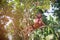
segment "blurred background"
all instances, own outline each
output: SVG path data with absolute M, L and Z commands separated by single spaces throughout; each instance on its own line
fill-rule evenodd
M 24 36 L 23 38 L 21 31 L 26 27 L 29 25 L 32 25 L 33 23 L 33 19 L 34 21 L 35 15 L 36 15 L 38 10 L 41 9 L 43 12 L 43 22 L 44 22 L 46 26 L 45 27 L 41 29 L 39 28 L 35 30 L 29 34 L 29 39 L 27 36 L 28 40 L 59 40 L 60 38 L 60 0 L 0 0 L 0 40 L 24 40 Z

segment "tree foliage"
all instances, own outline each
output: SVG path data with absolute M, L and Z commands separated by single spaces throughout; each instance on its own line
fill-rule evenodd
M 57 22 L 54 21 L 54 18 L 51 17 L 51 16 L 49 16 L 50 17 L 50 20 L 47 20 L 45 15 L 44 15 L 44 13 L 42 14 L 43 15 L 43 20 L 46 25 L 46 28 L 42 28 L 42 29 L 37 29 L 31 33 L 31 35 L 29 36 L 30 37 L 29 39 L 31 39 L 31 40 L 34 39 L 34 40 L 41 40 L 42 39 L 43 40 L 44 39 L 44 40 L 47 40 L 48 37 L 50 34 L 53 34 L 55 37 L 53 38 L 54 40 L 58 40 L 60 33 L 57 32 L 57 30 L 60 28 L 60 25 L 59 25 L 60 23 L 58 23 L 60 21 L 60 0 L 0 0 L 0 38 L 1 40 L 3 39 L 3 40 L 5 40 L 5 39 L 7 40 L 9 38 L 5 37 L 8 33 L 11 33 L 12 36 L 13 36 L 13 40 L 20 40 L 20 39 L 23 40 L 23 38 L 21 39 L 21 36 L 22 34 L 19 32 L 24 29 L 23 28 L 27 27 L 28 25 L 32 25 L 33 24 L 33 21 L 37 12 L 40 9 L 43 10 L 43 13 L 45 10 L 48 10 L 50 8 L 50 2 L 52 2 L 52 6 L 53 6 L 59 9 L 58 10 L 57 9 L 55 10 L 54 15 L 58 18 L 56 20 Z M 13 20 L 13 23 L 8 24 L 11 26 L 8 26 L 9 27 L 8 30 L 7 30 L 4 28 L 5 23 L 7 23 L 8 21 L 6 21 L 6 19 L 4 18 L 4 16 L 9 16 L 11 18 L 11 20 Z M 3 22 L 4 24 L 2 25 Z M 4 23 L 4 21 L 6 22 Z M 10 32 L 8 30 L 10 30 Z M 7 19 L 7 20 L 9 20 Z M 15 24 L 13 25 L 13 24 Z M 13 34 L 15 34 L 13 35 Z M 1 39 L 1 38 L 3 38 Z M 1 35 L 2 34 L 2 35 Z M 43 38 L 42 38 L 43 37 Z

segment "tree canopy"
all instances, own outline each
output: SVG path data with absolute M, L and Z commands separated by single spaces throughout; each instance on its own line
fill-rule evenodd
M 60 35 L 60 0 L 0 0 L 0 29 L 1 31 L 0 31 L 0 38 L 1 40 L 8 40 L 9 38 L 8 38 L 10 34 L 13 37 L 12 40 L 23 40 L 23 37 L 21 37 L 22 33 L 19 32 L 24 29 L 24 28 L 27 27 L 28 25 L 32 25 L 34 22 L 33 21 L 35 19 L 35 17 L 40 8 L 43 11 L 43 14 L 42 15 L 44 16 L 42 18 L 43 18 L 44 23 L 45 23 L 46 27 L 45 28 L 39 29 L 40 28 L 37 29 L 30 34 L 30 36 L 29 36 L 29 40 L 51 40 L 49 39 L 51 35 L 52 36 L 52 40 L 58 40 L 60 38 L 59 34 Z M 49 20 L 47 19 L 47 16 L 44 13 L 46 13 L 46 11 L 48 11 L 49 10 L 50 11 L 49 9 L 50 9 L 50 6 L 52 6 L 53 8 L 52 10 L 55 11 L 52 13 L 51 14 L 54 14 L 52 16 L 51 15 L 49 15 Z M 47 12 L 47 14 L 50 14 L 50 12 Z M 53 18 L 53 16 L 56 17 L 56 19 Z M 7 28 L 5 29 L 5 27 Z M 54 20 L 56 20 L 54 21 Z M 9 23 L 9 24 L 8 24 Z M 49 38 L 48 37 L 49 37 Z

